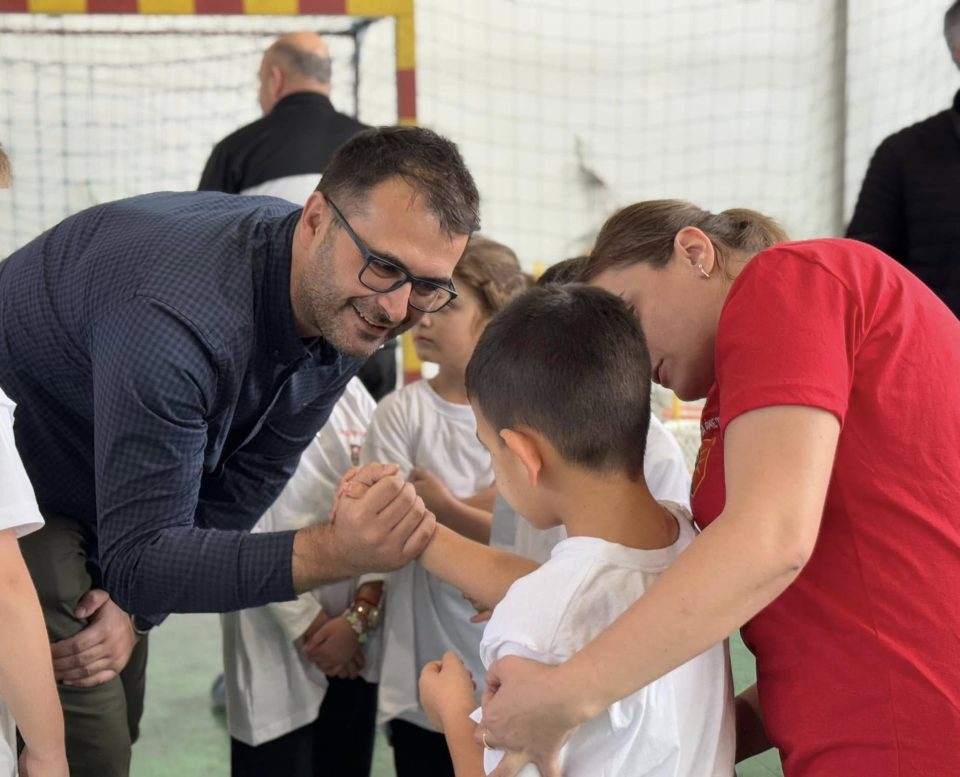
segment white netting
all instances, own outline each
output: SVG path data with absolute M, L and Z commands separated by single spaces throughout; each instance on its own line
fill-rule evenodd
M 392 123 L 397 121 L 393 19 L 384 19 L 371 24 L 348 17 L 220 17 L 94 16 L 60 17 L 0 15 L 0 139 L 11 156 L 15 177 L 12 191 L 0 194 L 0 257 L 65 216 L 96 203 L 149 191 L 194 189 L 212 145 L 234 129 L 258 117 L 257 75 L 261 54 L 278 33 L 301 28 L 326 33 L 333 61 L 333 101 L 338 108 L 369 123 Z

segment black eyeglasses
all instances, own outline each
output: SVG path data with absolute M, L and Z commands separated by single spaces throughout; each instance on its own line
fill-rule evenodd
M 412 275 L 396 263 L 372 252 L 355 232 L 333 201 L 327 198 L 327 202 L 339 224 L 348 234 L 366 261 L 358 274 L 359 281 L 367 288 L 378 293 L 391 293 L 407 283 L 411 283 L 411 289 L 408 306 L 427 313 L 437 312 L 459 296 L 452 283 L 446 285 Z

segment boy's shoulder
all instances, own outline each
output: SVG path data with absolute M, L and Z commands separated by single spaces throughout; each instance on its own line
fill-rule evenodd
M 569 656 L 559 654 L 557 638 L 566 615 L 569 603 L 577 597 L 591 577 L 590 563 L 574 563 L 571 556 L 560 557 L 556 553 L 537 569 L 513 583 L 504 597 L 497 605 L 484 631 L 480 649 L 482 659 L 487 666 L 507 654 L 520 654 L 549 663 L 558 663 Z M 568 539 L 561 542 L 558 547 L 572 541 Z
M 676 517 L 679 528 L 678 540 L 668 548 L 653 550 L 638 550 L 590 537 L 570 537 L 557 544 L 548 560 L 533 572 L 514 582 L 494 612 L 484 632 L 481 650 L 484 661 L 497 659 L 501 646 L 509 643 L 552 656 L 560 661 L 572 656 L 637 600 L 660 574 L 693 539 L 695 532 L 688 511 L 681 505 L 665 502 L 664 506 Z

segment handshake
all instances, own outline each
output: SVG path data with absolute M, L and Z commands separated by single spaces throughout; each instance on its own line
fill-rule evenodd
M 400 478 L 398 465 L 373 463 L 349 470 L 341 479 L 327 525 L 323 527 L 335 558 L 341 562 L 344 577 L 353 577 L 365 573 L 390 571 L 403 566 L 419 557 L 432 539 L 437 518 L 425 505 L 412 483 Z

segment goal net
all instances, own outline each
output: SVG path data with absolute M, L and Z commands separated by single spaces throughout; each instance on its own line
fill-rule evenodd
M 261 54 L 277 34 L 306 28 L 324 34 L 330 46 L 333 72 L 332 99 L 337 108 L 373 125 L 397 122 L 396 73 L 393 20 L 330 16 L 298 17 L 231 17 L 112 15 L 55 16 L 0 14 L 0 140 L 12 158 L 14 188 L 0 194 L 0 258 L 64 217 L 94 204 L 148 191 L 195 189 L 211 147 L 225 135 L 258 117 L 257 76 Z

